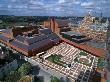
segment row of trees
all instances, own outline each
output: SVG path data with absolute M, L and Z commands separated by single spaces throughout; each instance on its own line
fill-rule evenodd
M 12 16 L 8 17 L 4 17 L 2 18 L 3 22 L 7 23 L 14 22 L 12 23 L 21 22 L 30 22 L 28 21 L 33 22 L 31 21 L 38 22 L 43 22 L 43 21 L 48 19 L 50 17 L 46 16 L 42 17 L 41 15 L 41 17 L 37 16 L 15 16 L 11 17 Z
M 41 24 L 42 24 L 43 21 L 48 19 L 48 17 L 43 17 L 29 16 L 18 16 L 20 17 L 16 16 L 11 16 L 5 17 L 5 16 L 1 18 L 0 18 L 2 22 L 1 24 L 0 22 L 0 27 L 1 29 L 12 28 L 10 27 L 15 25 L 16 27 L 16 25 L 19 26 L 19 25 L 26 26 L 30 23 Z

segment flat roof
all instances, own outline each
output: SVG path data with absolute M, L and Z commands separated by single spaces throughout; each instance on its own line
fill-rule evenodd
M 82 34 L 77 32 L 71 31 L 67 31 L 69 32 L 62 32 L 62 33 L 67 35 L 74 36 L 74 35 L 77 36 L 82 36 Z
M 68 43 L 80 49 L 90 53 L 98 57 L 104 57 L 105 59 L 106 51 L 104 49 L 96 48 L 89 45 L 83 44 L 85 45 L 81 44 L 78 44 L 69 40 L 68 40 L 64 38 L 62 38 L 63 41 Z

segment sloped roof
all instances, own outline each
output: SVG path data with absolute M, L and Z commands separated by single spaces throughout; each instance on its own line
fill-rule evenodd
M 0 39 L 1 39 L 6 42 L 10 40 L 10 39 L 6 37 L 1 34 L 0 35 Z
M 43 40 L 38 42 L 32 43 L 34 44 L 27 45 L 16 41 L 12 41 L 11 44 L 16 47 L 24 50 L 27 51 L 38 50 L 36 49 L 42 48 L 51 43 L 53 43 L 48 39 Z
M 24 36 L 18 35 L 15 40 L 16 41 L 13 41 L 10 43 L 18 48 L 19 48 L 23 49 L 27 51 L 36 50 L 34 49 L 38 50 L 37 49 L 42 47 L 50 43 L 52 43 L 48 37 L 46 35 L 42 34 L 41 35 L 32 37 L 33 38 L 26 37 L 22 37 Z M 21 42 L 22 42 L 22 43 L 21 44 Z M 28 45 L 27 46 L 27 44 L 28 44 Z
M 47 38 L 47 36 L 43 34 L 39 34 L 41 35 L 31 37 L 30 39 L 30 37 L 26 37 L 19 35 L 16 37 L 14 38 L 17 40 L 21 42 L 25 43 L 29 45 L 42 40 Z
M 19 35 L 14 38 L 21 42 L 24 42 L 25 41 L 25 37 L 24 37 L 20 35 Z
M 50 40 L 55 43 L 57 43 L 61 40 L 59 36 L 58 36 L 54 33 L 50 34 L 47 35 Z
M 44 34 L 51 34 L 53 32 L 48 28 L 44 28 L 46 29 L 39 29 L 40 32 Z
M 48 39 L 46 39 L 32 44 L 27 48 L 30 50 L 37 50 L 37 49 L 45 47 L 45 46 L 51 44 L 49 43 L 53 43 Z
M 27 38 L 22 36 L 18 36 L 16 38 L 17 39 L 16 41 L 13 41 L 10 43 L 18 48 L 23 49 L 23 50 L 26 50 L 26 51 L 37 50 L 37 49 L 42 48 L 48 45 L 53 43 L 52 42 L 54 42 L 56 43 L 59 42 L 60 38 L 56 34 L 53 33 L 52 34 L 44 35 L 43 33 L 42 35 L 36 36 L 32 38 Z M 23 42 L 23 43 L 17 42 L 20 41 Z M 24 40 L 27 44 L 24 44 Z M 19 40 L 17 41 L 17 40 Z M 27 45 L 28 44 L 28 45 Z
M 15 41 L 10 42 L 12 45 L 23 50 L 28 51 L 28 46 L 19 42 Z
M 4 33 L 9 34 L 12 32 L 12 29 L 6 29 L 1 31 Z
M 47 35 L 49 39 L 51 39 L 60 38 L 54 33 L 50 34 Z
M 54 43 L 57 43 L 62 40 L 60 38 L 56 38 L 52 40 Z
M 46 29 L 42 30 L 43 32 L 38 34 L 38 35 L 35 34 L 31 36 L 32 37 L 26 36 L 18 35 L 15 37 L 14 38 L 12 41 L 8 42 L 8 41 L 11 39 L 4 36 L 6 35 L 0 34 L 0 40 L 3 42 L 7 42 L 5 44 L 10 44 L 8 46 L 13 48 L 16 49 L 17 49 L 17 51 L 23 52 L 23 53 L 27 55 L 27 54 L 31 54 L 27 52 L 32 51 L 32 53 L 38 53 L 36 51 L 40 52 L 41 51 L 45 50 L 53 46 L 53 43 L 55 43 L 59 42 L 59 38 L 60 39 L 56 34 L 52 33 L 52 31 L 48 29 L 44 30 Z M 6 30 L 5 32 L 7 32 Z
M 29 38 L 25 39 L 25 41 L 28 45 L 32 44 L 36 42 L 38 42 L 47 38 L 47 36 L 42 34 L 38 36 L 34 36 L 33 38 Z

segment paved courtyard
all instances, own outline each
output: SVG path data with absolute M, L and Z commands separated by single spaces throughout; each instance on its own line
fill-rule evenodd
M 38 61 L 43 64 L 43 66 L 47 68 L 48 69 L 52 70 L 54 69 L 55 71 L 67 76 L 72 79 L 73 82 L 89 82 L 89 80 L 90 76 L 93 71 L 94 70 L 92 69 L 97 67 L 98 58 L 97 57 L 76 48 L 66 43 L 62 43 L 57 46 L 54 46 L 54 47 L 48 50 L 41 56 L 42 58 L 42 60 L 38 59 L 38 56 L 41 54 L 37 54 L 35 58 L 34 56 L 33 59 L 36 61 Z M 55 62 L 53 62 L 49 60 L 48 61 L 48 57 L 52 56 L 53 55 L 61 56 L 60 61 L 58 57 L 56 62 L 56 60 L 53 61 Z M 79 53 L 84 52 L 82 55 Z M 74 60 L 77 59 L 77 61 Z M 63 65 L 60 64 L 65 64 Z

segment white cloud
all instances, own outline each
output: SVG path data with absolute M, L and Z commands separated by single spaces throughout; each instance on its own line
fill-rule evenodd
M 82 2 L 78 1 L 74 1 L 74 4 L 80 4 Z
M 27 8 L 29 7 L 26 5 L 18 5 L 20 6 L 16 6 L 16 8 L 22 8 L 20 9 Z
M 36 5 L 44 5 L 44 3 L 40 0 L 30 0 L 29 3 L 29 4 Z
M 10 5 L 7 6 L 9 10 L 11 8 L 13 7 Z
M 64 3 L 66 1 L 64 0 L 59 0 L 58 3 Z
M 22 5 L 18 4 L 20 5 L 11 4 L 6 7 L 9 9 L 27 9 L 29 7 L 26 5 Z
M 61 11 L 61 9 L 62 8 L 58 7 L 53 10 L 57 11 Z
M 28 9 L 33 9 L 34 11 L 34 9 L 38 10 L 41 9 L 42 11 L 43 7 L 41 6 L 30 5 L 29 7 L 28 5 Z
M 83 2 L 82 1 L 81 6 L 86 7 L 94 6 L 94 3 L 92 2 Z

